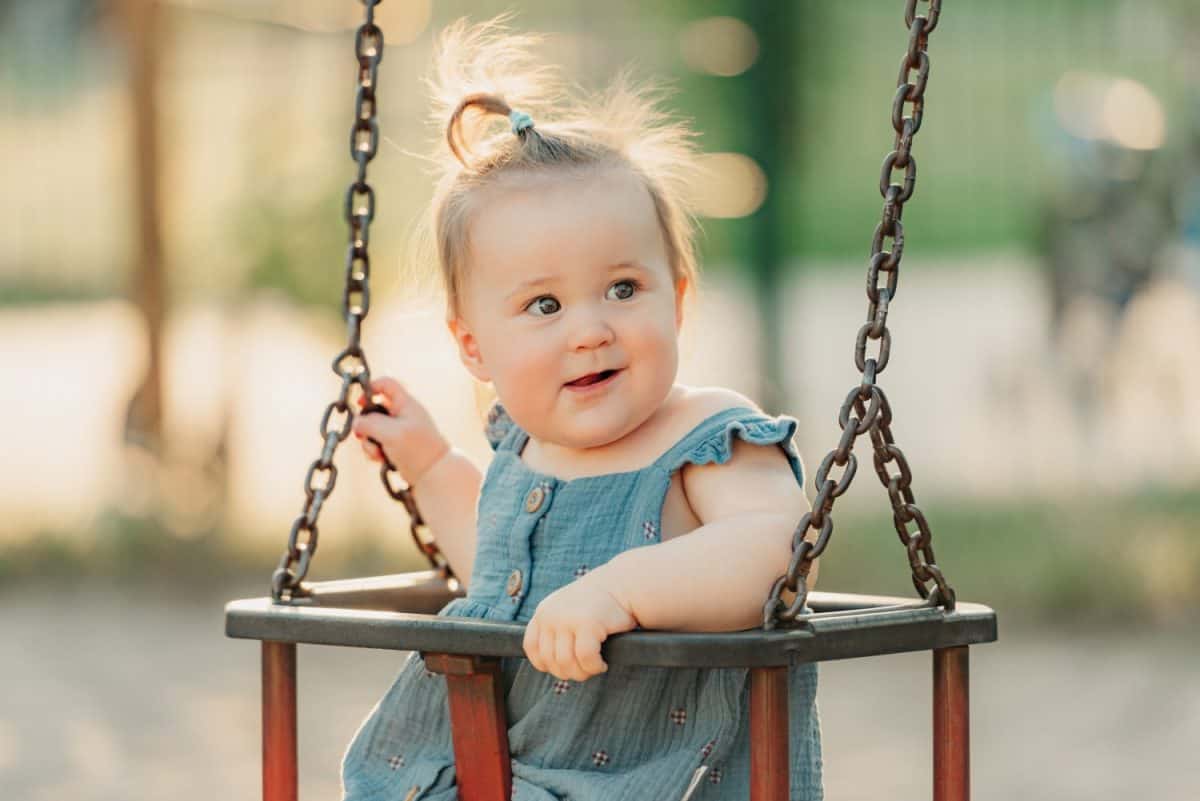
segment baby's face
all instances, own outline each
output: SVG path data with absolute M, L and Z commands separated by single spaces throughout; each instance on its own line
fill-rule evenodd
M 675 380 L 678 362 L 677 341 L 685 282 L 674 280 L 653 202 L 645 186 L 627 169 L 608 167 L 561 174 L 509 176 L 486 190 L 472 214 L 468 263 L 461 290 L 460 315 L 449 320 L 465 365 L 480 380 L 493 382 L 500 400 L 515 422 L 537 439 L 570 448 L 594 448 L 618 440 L 646 421 L 665 399 Z

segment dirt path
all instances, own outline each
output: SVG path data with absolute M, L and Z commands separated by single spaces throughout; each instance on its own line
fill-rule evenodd
M 256 585 L 236 587 L 202 600 L 174 597 L 165 591 L 88 587 L 65 593 L 36 588 L 0 592 L 0 677 L 0 796 L 9 801 L 103 801 L 253 799 L 260 797 L 257 644 L 223 637 L 223 600 L 263 594 Z M 1017 621 L 1002 621 L 1002 643 L 973 649 L 972 728 L 974 798 L 980 800 L 1124 801 L 1129 798 L 1181 801 L 1197 798 L 1200 770 L 1194 752 L 1200 740 L 1200 637 L 1128 631 L 1079 633 L 1021 631 Z M 826 794 L 831 800 L 930 798 L 929 656 L 917 654 L 824 665 L 821 696 L 826 755 Z M 357 725 L 388 686 L 401 660 L 398 653 L 300 646 L 301 799 L 339 799 L 338 768 L 341 753 Z

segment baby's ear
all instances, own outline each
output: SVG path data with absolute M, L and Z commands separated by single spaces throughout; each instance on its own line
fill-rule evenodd
M 683 322 L 685 301 L 687 292 L 689 285 L 688 277 L 679 277 L 676 281 L 676 297 L 675 301 L 676 315 L 676 324 L 677 332 L 681 327 Z
M 479 349 L 477 341 L 464 320 L 460 317 L 447 317 L 447 325 L 458 347 L 460 359 L 469 372 L 479 381 L 486 382 L 491 380 L 490 374 L 484 364 Z

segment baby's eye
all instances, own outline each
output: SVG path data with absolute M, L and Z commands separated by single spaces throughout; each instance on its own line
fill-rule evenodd
M 552 296 L 541 296 L 531 301 L 524 309 L 536 316 L 549 316 L 559 311 L 561 307 L 559 302 Z
M 617 300 L 626 300 L 633 296 L 640 287 L 636 281 L 630 280 L 621 280 L 611 285 L 606 293 L 606 298 Z

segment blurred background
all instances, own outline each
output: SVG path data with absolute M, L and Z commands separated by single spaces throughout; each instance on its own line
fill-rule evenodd
M 0 410 L 9 421 L 0 468 L 0 793 L 6 799 L 256 798 L 259 793 L 258 644 L 223 638 L 224 601 L 263 595 L 304 499 L 304 472 L 321 451 L 320 417 L 341 386 L 329 363 L 347 342 L 341 307 L 346 227 L 340 208 L 355 168 L 346 148 L 356 79 L 352 40 L 363 11 L 355 0 L 9 0 L 0 3 L 0 218 Z M 900 289 L 888 319 L 895 344 L 881 383 L 895 409 L 894 434 L 913 468 L 915 498 L 930 520 L 938 562 L 962 597 L 997 609 L 1001 641 L 972 649 L 975 798 L 1194 799 L 1200 776 L 1193 752 L 1200 739 L 1200 422 L 1195 347 L 1200 338 L 1200 7 L 1190 0 L 962 0 L 947 4 L 929 48 L 932 67 L 924 122 L 913 149 L 921 170 L 904 218 L 907 240 Z M 376 12 L 387 42 L 379 80 L 381 147 L 368 172 L 379 199 L 372 235 L 372 303 L 363 342 L 373 373 L 403 378 L 460 447 L 486 461 L 478 391 L 456 360 L 437 298 L 403 271 L 412 232 L 431 192 L 423 76 L 435 31 L 454 18 L 517 10 L 516 26 L 548 33 L 545 56 L 587 88 L 600 88 L 625 64 L 673 86 L 672 109 L 694 120 L 712 180 L 697 188 L 704 281 L 684 331 L 684 383 L 728 385 L 801 420 L 798 442 L 811 470 L 838 441 L 837 408 L 859 379 L 852 353 L 867 304 L 862 277 L 880 207 L 879 164 L 892 145 L 891 104 L 906 39 L 902 0 L 585 3 L 387 0 Z M 827 796 L 834 800 L 930 796 L 929 656 L 922 654 L 825 664 L 821 672 Z M 302 799 L 337 798 L 340 752 L 400 666 L 400 653 L 300 646 Z M 352 439 L 337 453 L 338 486 L 324 508 L 313 580 L 420 569 L 402 508 L 390 500 Z M 885 491 L 867 469 L 836 507 L 836 535 L 822 561 L 820 589 L 913 594 Z

